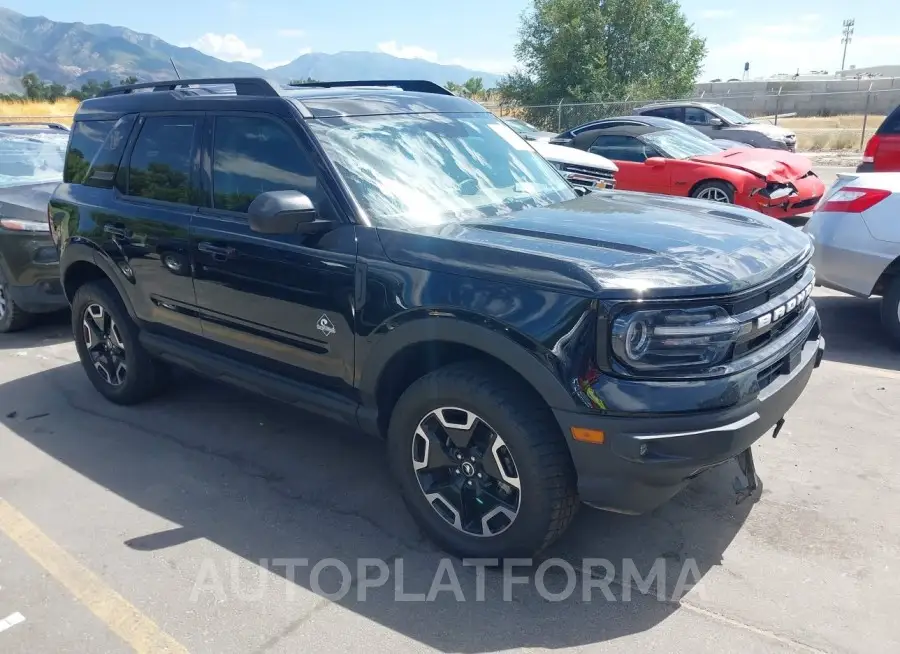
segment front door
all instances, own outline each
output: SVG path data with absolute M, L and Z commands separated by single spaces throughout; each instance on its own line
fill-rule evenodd
M 614 161 L 619 170 L 616 174 L 616 189 L 666 194 L 670 192 L 670 170 L 665 164 L 652 166 L 645 163 L 648 158 L 660 158 L 660 154 L 655 149 L 632 136 L 604 134 L 601 130 L 600 134 L 590 147 L 589 152 L 595 153 Z
M 208 171 L 209 206 L 201 209 L 190 225 L 195 272 L 195 284 L 204 335 L 216 347 L 227 349 L 229 355 L 325 389 L 350 394 L 353 380 L 354 340 L 354 285 L 356 246 L 354 226 L 338 213 L 322 179 L 326 173 L 315 164 L 301 128 L 274 116 L 244 113 L 223 113 L 210 116 L 206 130 L 204 166 Z M 260 193 L 278 190 L 297 190 L 309 196 L 321 217 L 336 220 L 337 226 L 329 232 L 316 234 L 266 235 L 250 230 L 246 209 Z

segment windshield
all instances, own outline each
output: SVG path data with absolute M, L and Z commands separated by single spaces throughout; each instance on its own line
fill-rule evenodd
M 750 119 L 735 111 L 721 105 L 715 105 L 711 108 L 721 117 L 730 123 L 735 125 L 750 124 L 755 122 Z
M 47 132 L 36 130 L 24 130 L 20 132 L 6 131 L 0 133 L 0 187 L 4 187 L 61 181 L 68 134 L 57 132 Z
M 681 130 L 665 130 L 644 135 L 644 140 L 654 146 L 668 157 L 676 159 L 687 159 L 694 156 L 708 155 L 721 153 L 722 149 L 709 141 L 692 135 Z
M 542 206 L 574 198 L 575 192 L 554 168 L 508 126 L 489 113 L 455 114 L 409 114 L 326 118 L 307 121 L 360 204 L 375 225 L 405 228 L 498 216 L 527 207 Z

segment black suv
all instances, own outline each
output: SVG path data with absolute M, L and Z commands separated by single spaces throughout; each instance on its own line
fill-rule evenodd
M 52 231 L 59 245 L 63 288 L 72 305 L 76 346 L 87 373 L 98 392 L 120 405 L 139 402 L 165 388 L 169 363 L 326 415 L 386 439 L 389 459 L 413 516 L 440 546 L 464 557 L 532 556 L 564 531 L 581 501 L 608 510 L 637 513 L 655 508 L 709 467 L 739 457 L 751 492 L 756 481 L 749 447 L 777 424 L 802 392 L 823 354 L 807 235 L 754 212 L 700 201 L 622 192 L 577 192 L 517 134 L 481 106 L 425 81 L 342 82 L 284 87 L 246 78 L 227 80 L 180 80 L 115 88 L 81 105 L 75 117 L 65 175 L 50 204 Z
M 0 334 L 27 328 L 35 314 L 57 311 L 69 307 L 59 282 L 58 253 L 48 231 L 47 205 L 53 191 L 63 176 L 63 164 L 69 132 L 65 126 L 52 123 L 0 123 Z

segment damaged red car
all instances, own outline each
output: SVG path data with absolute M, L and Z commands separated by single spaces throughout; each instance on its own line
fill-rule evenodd
M 812 170 L 810 161 L 802 156 L 783 151 L 752 148 L 721 149 L 708 141 L 677 130 L 648 126 L 623 126 L 612 128 L 581 131 L 575 137 L 569 146 L 601 155 L 613 161 L 619 168 L 616 179 L 618 189 L 697 198 L 747 207 L 779 219 L 791 218 L 811 212 L 825 191 L 825 186 Z

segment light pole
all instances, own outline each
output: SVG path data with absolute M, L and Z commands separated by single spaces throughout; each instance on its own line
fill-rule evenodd
M 843 44 L 843 54 L 841 67 L 841 71 L 845 70 L 845 66 L 847 49 L 848 44 L 851 42 L 853 33 L 854 33 L 855 19 L 847 19 L 843 21 L 843 26 L 841 43 Z

